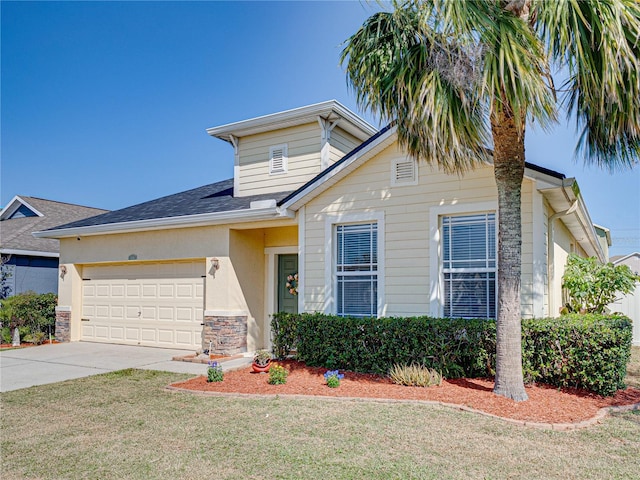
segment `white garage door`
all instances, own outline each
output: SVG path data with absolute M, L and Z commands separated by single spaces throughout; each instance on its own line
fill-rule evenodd
M 185 349 L 196 349 L 201 347 L 204 297 L 204 262 L 180 262 L 168 264 L 149 264 L 106 266 L 85 266 L 83 272 L 83 306 L 81 339 L 88 341 Z

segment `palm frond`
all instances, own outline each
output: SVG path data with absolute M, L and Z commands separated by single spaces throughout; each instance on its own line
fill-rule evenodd
M 556 2 L 536 1 L 538 32 L 548 45 L 550 54 L 555 62 L 569 69 L 569 78 L 563 87 L 567 92 L 563 98 L 568 114 L 576 114 L 577 128 L 580 133 L 576 154 L 585 158 L 587 162 L 612 170 L 634 167 L 640 162 L 640 47 L 640 3 L 633 0 L 609 0 L 593 1 L 561 0 Z

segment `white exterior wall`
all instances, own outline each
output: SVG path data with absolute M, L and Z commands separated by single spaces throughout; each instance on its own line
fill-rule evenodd
M 329 242 L 326 225 L 328 216 L 358 215 L 364 220 L 368 215 L 373 220 L 376 215 L 384 221 L 384 237 L 379 237 L 384 252 L 384 272 L 380 272 L 378 288 L 384 291 L 384 304 L 380 315 L 419 315 L 433 313 L 431 294 L 438 295 L 431 270 L 434 266 L 438 277 L 438 253 L 431 251 L 431 210 L 444 214 L 450 209 L 458 213 L 484 210 L 489 204 L 494 211 L 497 206 L 497 195 L 492 167 L 481 168 L 462 177 L 447 175 L 425 164 L 419 164 L 419 185 L 397 186 L 391 187 L 391 160 L 404 156 L 396 146 L 392 145 L 305 206 L 304 310 L 309 312 L 318 311 L 330 311 L 331 300 L 327 295 L 333 281 L 327 273 L 326 258 L 332 258 L 325 249 Z M 523 208 L 523 265 L 532 265 L 534 248 L 532 236 L 534 203 L 532 181 L 525 180 Z M 531 316 L 543 310 L 543 289 L 533 287 L 534 270 L 526 266 L 523 270 L 522 289 L 526 292 L 522 315 Z
M 239 187 L 238 196 L 246 196 L 294 190 L 318 174 L 321 170 L 320 153 L 321 132 L 319 124 L 316 122 L 240 138 L 238 150 L 239 159 L 238 178 Z M 287 144 L 288 167 L 287 173 L 269 174 L 269 164 L 270 146 Z

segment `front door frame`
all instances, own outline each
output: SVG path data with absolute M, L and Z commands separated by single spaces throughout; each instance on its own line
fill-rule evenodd
M 297 245 L 292 246 L 272 247 L 268 247 L 264 249 L 265 257 L 265 310 L 264 314 L 265 322 L 265 326 L 263 334 L 263 341 L 265 348 L 270 350 L 272 348 L 271 333 L 271 316 L 277 311 L 278 295 L 277 287 L 278 265 L 278 255 L 292 254 L 299 255 L 299 249 Z M 300 257 L 298 261 L 300 265 Z

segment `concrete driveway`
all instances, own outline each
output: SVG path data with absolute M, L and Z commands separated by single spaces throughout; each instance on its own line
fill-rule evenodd
M 176 361 L 172 361 L 172 357 L 188 355 L 189 351 L 147 347 L 81 342 L 72 342 L 4 351 L 0 351 L 0 392 L 10 391 L 37 385 L 41 385 L 129 368 L 156 370 L 198 375 L 206 373 L 206 364 Z M 250 357 L 224 361 L 223 370 L 237 367 L 251 361 Z

